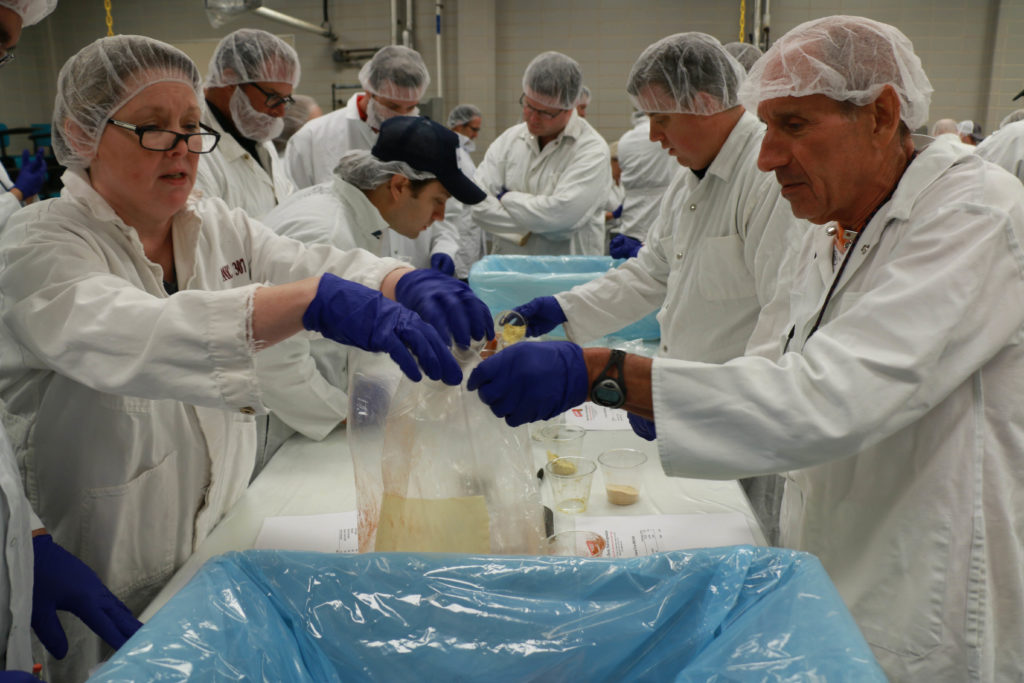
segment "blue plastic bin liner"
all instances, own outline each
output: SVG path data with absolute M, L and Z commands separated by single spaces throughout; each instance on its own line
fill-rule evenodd
M 816 557 L 776 548 L 737 546 L 614 560 L 572 558 L 390 553 L 343 555 L 273 551 L 248 551 L 215 557 L 93 676 L 92 681 L 254 680 L 259 681 L 633 681 L 885 681 L 883 673 Z
M 468 279 L 469 284 L 478 297 L 486 303 L 493 315 L 525 303 L 536 297 L 557 294 L 589 281 L 624 262 L 607 256 L 547 256 L 525 255 L 489 255 L 472 265 Z M 625 339 L 659 339 L 660 327 L 656 317 L 657 311 L 653 311 L 643 318 L 607 336 Z M 566 338 L 563 326 L 558 326 L 548 335 Z

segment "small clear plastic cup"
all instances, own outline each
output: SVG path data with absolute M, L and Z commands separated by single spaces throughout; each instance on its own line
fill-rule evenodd
M 593 478 L 597 465 L 593 460 L 581 457 L 562 457 L 545 463 L 544 479 L 549 482 L 555 509 L 566 514 L 578 514 L 586 511 Z
M 636 503 L 639 499 L 641 494 L 643 478 L 643 467 L 647 460 L 646 454 L 639 450 L 628 448 L 607 450 L 598 456 L 598 462 L 601 468 L 604 479 L 607 498 L 610 503 L 624 506 Z
M 526 319 L 518 312 L 514 310 L 506 310 L 496 315 L 494 320 L 497 345 L 499 351 L 520 341 L 526 337 L 527 325 Z

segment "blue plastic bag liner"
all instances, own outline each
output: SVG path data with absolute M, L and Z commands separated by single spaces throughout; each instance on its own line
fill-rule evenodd
M 773 548 L 739 546 L 611 560 L 562 557 L 387 553 L 344 555 L 251 550 L 215 557 L 96 673 L 91 681 L 259 680 L 264 681 L 656 681 L 885 681 L 885 677 L 818 560 L 807 554 Z
M 526 255 L 491 255 L 483 258 L 471 267 L 468 279 L 469 284 L 478 297 L 488 305 L 493 315 L 525 303 L 536 297 L 557 294 L 594 279 L 625 261 L 607 256 L 548 256 Z M 623 339 L 657 339 L 661 336 L 655 310 L 643 318 L 607 336 Z M 566 333 L 561 325 L 550 332 L 548 336 L 566 338 Z

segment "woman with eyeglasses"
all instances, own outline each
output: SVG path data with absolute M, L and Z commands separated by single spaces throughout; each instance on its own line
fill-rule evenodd
M 261 350 L 305 329 L 366 350 L 388 352 L 412 379 L 425 375 L 457 385 L 462 374 L 447 345 L 449 334 L 461 346 L 494 333 L 487 308 L 460 281 L 431 270 L 409 270 L 400 262 L 355 250 L 346 253 L 325 245 L 310 246 L 279 236 L 217 198 L 199 199 L 192 191 L 200 156 L 216 148 L 219 136 L 203 127 L 199 72 L 186 55 L 172 46 L 137 35 L 97 39 L 68 60 L 58 77 L 53 124 L 54 151 L 66 170 L 63 196 L 35 204 L 16 214 L 0 239 L 0 412 L 25 475 L 28 497 L 54 539 L 79 557 L 137 614 L 246 489 L 257 444 L 252 415 L 265 410 L 254 360 Z M 65 677 L 79 680 L 100 657 L 100 646 L 80 624 L 69 624 L 70 651 L 81 655 Z
M 286 111 L 294 101 L 292 94 L 300 79 L 301 71 L 297 54 L 292 47 L 276 36 L 266 31 L 244 28 L 232 32 L 220 41 L 211 58 L 204 86 L 206 106 L 201 123 L 222 135 L 218 147 L 200 159 L 196 185 L 205 195 L 220 197 L 232 208 L 242 208 L 252 217 L 261 218 L 296 189 L 272 143 L 284 128 Z

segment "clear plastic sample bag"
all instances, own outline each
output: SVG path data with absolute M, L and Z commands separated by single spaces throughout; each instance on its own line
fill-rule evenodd
M 357 495 L 360 552 L 379 551 L 445 552 L 505 554 L 537 554 L 544 536 L 543 511 L 527 428 L 511 428 L 492 414 L 474 393 L 465 391 L 465 381 L 481 357 L 474 351 L 456 351 L 464 372 L 463 385 L 454 387 L 426 379 L 416 383 L 406 378 L 386 355 L 358 352 L 351 355 L 348 438 L 354 466 Z

